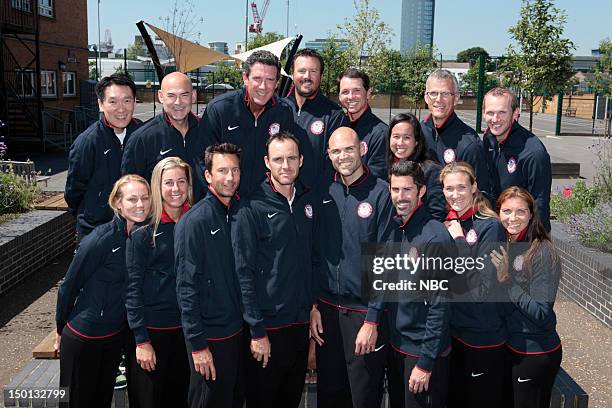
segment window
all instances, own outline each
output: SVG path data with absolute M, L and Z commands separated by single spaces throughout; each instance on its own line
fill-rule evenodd
M 76 94 L 76 90 L 75 86 L 76 82 L 76 73 L 74 72 L 64 72 L 63 75 L 63 95 L 66 96 L 75 96 Z
M 49 17 L 54 17 L 53 4 L 53 0 L 39 0 L 38 9 L 39 15 Z M 32 0 L 11 0 L 11 4 L 13 8 L 23 11 L 28 12 L 32 11 Z
M 29 12 L 31 12 L 31 0 L 11 0 L 11 3 L 12 7 L 18 10 Z
M 53 0 L 39 0 L 39 15 L 49 17 L 54 17 L 53 4 Z
M 41 71 L 41 96 L 45 97 L 56 97 L 56 71 Z
M 34 96 L 35 92 L 35 75 L 34 71 L 18 70 L 20 71 L 16 71 L 16 90 L 19 95 L 23 97 L 29 97 Z

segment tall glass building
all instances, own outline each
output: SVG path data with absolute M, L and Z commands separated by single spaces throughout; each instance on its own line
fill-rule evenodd
M 402 0 L 401 36 L 400 41 L 400 51 L 405 54 L 417 45 L 422 45 L 433 46 L 434 17 L 435 5 L 435 0 Z

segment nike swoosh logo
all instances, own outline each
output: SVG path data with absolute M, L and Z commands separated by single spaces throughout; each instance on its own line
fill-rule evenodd
M 331 202 L 334 200 L 323 200 L 323 204 L 326 204 Z
M 112 249 L 113 254 L 114 253 L 120 249 L 122 247 L 119 247 Z
M 212 229 L 211 231 L 211 235 L 215 235 L 219 230 L 220 232 L 220 228 L 218 229 L 213 231 Z
M 227 131 L 231 131 L 239 127 L 239 125 L 232 127 L 228 125 L 227 129 L 229 130 Z
M 529 378 L 525 379 L 521 379 L 520 377 L 516 380 L 520 383 L 522 383 L 527 382 L 533 380 Z
M 169 149 L 167 150 L 160 150 L 160 155 L 164 155 L 174 149 Z
M 380 350 L 385 347 L 386 344 L 383 344 L 379 347 L 374 349 L 374 352 L 378 352 Z
M 276 212 L 271 214 L 269 213 L 268 212 L 267 217 L 270 219 L 274 217 L 274 216 L 278 214 L 278 212 Z
M 154 237 L 156 237 L 163 234 L 163 232 L 159 232 L 159 233 L 154 234 Z
M 484 374 L 484 372 L 478 373 L 476 374 L 472 372 L 471 375 L 473 377 L 478 377 Z
M 106 149 L 108 150 L 104 151 L 104 155 L 107 155 L 108 151 L 109 153 L 111 149 Z

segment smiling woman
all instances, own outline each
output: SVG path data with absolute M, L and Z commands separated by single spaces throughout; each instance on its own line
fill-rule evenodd
M 116 374 L 128 330 L 125 321 L 126 250 L 125 243 L 127 236 L 135 224 L 145 221 L 148 216 L 150 208 L 148 183 L 141 176 L 125 175 L 115 183 L 108 201 L 115 214 L 110 222 L 100 225 L 82 239 L 58 292 L 56 315 L 57 331 L 55 347 L 60 354 L 60 387 L 70 387 L 70 406 L 110 406 Z

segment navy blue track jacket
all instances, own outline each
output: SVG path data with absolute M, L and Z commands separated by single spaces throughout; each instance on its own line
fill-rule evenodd
M 313 266 L 317 261 L 317 257 L 313 250 L 313 240 L 315 228 L 316 204 L 313 193 L 298 181 L 295 185 L 295 195 L 291 206 L 285 196 L 275 190 L 270 179 L 261 182 L 260 189 L 256 190 L 240 205 L 232 225 L 233 246 L 244 308 L 244 319 L 249 326 L 253 338 L 260 338 L 266 336 L 266 329 L 280 328 L 295 324 L 303 324 L 309 322 L 309 314 L 313 301 Z
M 108 337 L 121 331 L 126 325 L 125 295 L 126 285 L 125 246 L 127 237 L 125 220 L 116 215 L 111 221 L 97 227 L 81 241 L 58 292 L 56 311 L 57 332 L 61 334 L 66 325 L 81 336 L 92 338 Z
M 327 152 L 329 138 L 336 129 L 343 126 L 350 126 L 350 122 L 340 107 L 322 94 L 320 90 L 312 97 L 307 99 L 302 106 L 298 108 L 294 89 L 287 97 L 282 99 L 283 103 L 289 106 L 293 114 L 293 119 L 296 125 L 296 133 L 310 141 L 312 156 L 310 165 L 304 158 L 304 165 L 301 173 L 306 172 L 312 176 L 301 178 L 304 183 L 311 186 L 317 191 L 328 183 L 328 178 L 332 171 Z M 306 165 L 311 166 L 304 169 Z
M 487 198 L 491 198 L 491 183 L 489 171 L 481 140 L 477 133 L 470 127 L 466 124 L 453 112 L 442 126 L 438 127 L 434 125 L 433 119 L 430 114 L 422 123 L 422 130 L 428 145 L 431 156 L 433 157 L 443 166 L 454 161 L 464 161 L 470 164 L 474 169 L 476 176 L 479 190 L 483 192 Z
M 476 267 L 457 276 L 456 279 L 465 279 L 465 292 L 458 298 L 466 302 L 454 302 L 452 306 L 451 335 L 466 345 L 472 347 L 494 347 L 502 345 L 506 339 L 505 325 L 503 319 L 503 308 L 497 300 L 501 300 L 501 287 L 497 280 L 496 270 L 491 261 L 490 253 L 493 249 L 499 251 L 500 245 L 505 245 L 506 239 L 505 231 L 500 221 L 496 218 L 482 216 L 469 210 L 459 221 L 465 236 L 455 239 L 459 257 L 483 258 L 484 268 L 480 269 Z
M 85 131 L 78 136 L 71 147 L 69 155 L 69 164 L 65 188 L 64 198 L 76 220 L 76 228 L 80 236 L 87 235 L 97 226 L 110 221 L 113 217 L 113 212 L 108 205 L 108 198 L 114 184 L 121 176 L 121 164 L 123 153 L 123 146 L 111 127 L 106 120 L 103 118 L 88 127 Z M 124 145 L 128 142 L 133 132 L 143 123 L 139 120 L 133 118 L 126 130 Z
M 288 131 L 294 134 L 294 125 L 291 113 L 286 106 L 279 103 L 278 99 L 274 96 L 267 103 L 259 117 L 255 118 L 248 105 L 249 100 L 246 89 L 243 88 L 217 97 L 209 103 L 203 115 L 200 131 L 206 147 L 218 143 L 233 143 L 242 149 L 240 160 L 241 176 L 239 192 L 242 197 L 246 197 L 252 190 L 259 188 L 259 184 L 265 177 L 266 169 L 264 159 L 266 153 L 266 142 L 270 136 L 281 131 Z M 305 164 L 310 156 L 300 142 L 300 150 L 304 157 Z
M 204 169 L 203 158 L 205 145 L 199 133 L 199 119 L 191 113 L 188 117 L 189 129 L 184 138 L 178 130 L 174 128 L 166 114 L 163 112 L 148 121 L 135 132 L 126 145 L 121 168 L 122 174 L 138 174 L 150 182 L 153 169 L 158 162 L 167 157 L 178 157 L 190 165 L 192 169 L 194 202 L 199 201 L 206 193 L 206 186 L 203 173 Z
M 181 217 L 175 228 L 175 265 L 177 276 L 177 296 L 182 318 L 183 331 L 194 352 L 208 348 L 208 340 L 222 340 L 233 336 L 242 330 L 242 322 L 239 286 L 235 271 L 234 257 L 232 250 L 230 221 L 237 202 L 233 197 L 228 209 L 213 191 L 209 190 L 208 195 Z
M 424 371 L 431 372 L 437 357 L 448 349 L 450 342 L 450 306 L 442 292 L 436 293 L 432 291 L 402 302 L 388 302 L 387 307 L 389 312 L 390 340 L 393 347 L 402 353 L 418 357 L 416 365 Z M 409 253 L 412 247 L 417 248 L 419 254 L 429 257 L 439 257 L 444 258 L 453 254 L 452 250 L 454 246 L 453 241 L 446 228 L 442 223 L 433 219 L 424 206 L 420 206 L 405 224 L 400 217 L 394 217 L 394 228 L 389 242 L 402 243 L 401 248 Z M 421 269 L 412 276 L 409 272 L 402 277 L 418 282 L 423 280 L 444 278 L 444 274 L 439 271 Z
M 513 186 L 523 187 L 531 193 L 534 198 L 539 217 L 548 232 L 550 228 L 550 198 L 552 179 L 552 173 L 550 156 L 542 142 L 533 134 L 516 122 L 512 126 L 510 133 L 505 141 L 500 144 L 494 135 L 486 130 L 483 140 L 489 168 L 492 176 L 493 192 L 493 199 L 496 200 L 500 193 L 508 187 Z
M 372 113 L 372 109 L 368 106 L 367 110 L 355 121 L 350 123 L 351 128 L 355 130 L 358 135 L 362 145 L 367 152 L 362 157 L 362 162 L 367 165 L 373 175 L 387 181 L 387 168 L 386 161 L 387 139 L 389 128 L 382 120 Z
M 557 350 L 560 346 L 561 342 L 556 330 L 556 316 L 554 310 L 554 304 L 561 274 L 561 262 L 553 262 L 553 249 L 543 244 L 534 254 L 531 265 L 528 265 L 520 246 L 512 243 L 510 253 L 509 268 L 510 280 L 503 285 L 507 292 L 509 303 L 506 304 L 507 313 L 505 318 L 508 335 L 507 345 L 512 351 L 523 354 L 546 353 Z M 520 251 L 512 251 L 513 247 Z
M 319 300 L 333 306 L 367 312 L 365 320 L 372 323 L 379 324 L 382 311 L 382 302 L 370 301 L 368 305 L 362 298 L 362 267 L 361 260 L 362 252 L 361 243 L 385 243 L 390 232 L 393 210 L 388 183 L 370 174 L 368 168 L 364 166 L 365 174 L 349 186 L 344 186 L 340 174 L 334 174 L 333 181 L 322 198 L 320 226 L 317 238 L 321 259 L 318 276 L 319 285 Z
M 181 327 L 181 318 L 177 300 L 176 285 L 176 276 L 174 258 L 174 232 L 175 224 L 170 218 L 163 217 L 154 235 L 152 225 L 140 227 L 132 232 L 126 243 L 127 250 L 126 259 L 128 278 L 126 301 L 128 323 L 138 345 L 149 341 L 149 329 L 175 329 Z

